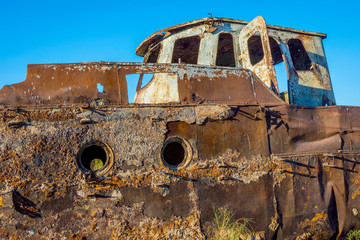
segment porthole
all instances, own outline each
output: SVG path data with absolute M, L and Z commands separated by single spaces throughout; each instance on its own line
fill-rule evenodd
M 88 143 L 83 146 L 78 153 L 77 158 L 77 163 L 80 169 L 85 173 L 90 172 L 94 172 L 98 175 L 102 175 L 108 171 L 112 167 L 113 163 L 113 154 L 111 148 L 106 144 L 102 142 L 98 141 L 95 141 Z
M 161 159 L 163 164 L 167 167 L 173 170 L 178 170 L 184 168 L 188 164 L 192 157 L 192 149 L 190 143 L 184 139 L 177 137 L 173 137 L 166 140 L 161 150 Z

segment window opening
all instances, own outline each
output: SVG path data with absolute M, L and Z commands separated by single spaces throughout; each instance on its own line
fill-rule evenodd
M 284 62 L 283 59 L 279 44 L 277 42 L 273 37 L 269 37 L 269 40 L 272 58 L 272 63 L 273 63 L 276 76 L 278 84 L 279 92 L 284 101 L 288 98 L 287 95 L 288 88 L 287 73 L 286 67 Z
M 198 57 L 199 53 L 200 41 L 200 37 L 198 36 L 193 36 L 195 37 L 191 37 L 179 39 L 175 41 L 173 55 L 172 59 L 172 63 L 177 63 L 181 62 L 182 63 L 193 64 L 197 64 Z
M 311 67 L 311 61 L 300 39 L 290 39 L 288 42 L 288 44 L 291 56 L 294 66 L 296 70 L 312 70 Z
M 287 73 L 286 69 L 285 64 L 284 62 L 281 62 L 276 65 L 274 65 L 275 72 L 278 84 L 279 92 L 280 94 L 284 93 L 288 91 L 288 86 Z
M 149 63 L 157 63 L 158 58 L 160 51 L 160 44 L 159 44 L 154 47 L 155 48 L 150 48 L 150 49 L 146 54 L 144 57 L 144 62 Z
M 133 103 L 135 98 L 137 84 L 140 74 L 130 74 L 126 75 L 127 86 L 128 92 L 128 101 L 129 103 Z
M 219 36 L 217 54 L 216 65 L 219 66 L 235 67 L 234 49 L 233 44 L 233 38 L 231 34 L 229 33 L 220 33 Z
M 152 79 L 154 75 L 153 73 L 151 74 L 140 74 L 139 79 L 138 85 L 140 83 L 142 84 L 139 86 L 139 90 L 140 89 L 146 86 Z
M 133 103 L 135 99 L 135 94 L 136 96 L 137 89 L 140 89 L 144 87 L 150 82 L 154 75 L 153 73 L 149 74 L 145 74 L 141 73 L 143 74 L 130 74 L 126 75 L 127 84 L 128 92 L 128 101 L 129 103 Z M 141 84 L 140 86 L 138 85 Z
M 264 53 L 261 39 L 260 32 L 258 31 L 248 39 L 248 47 L 250 59 L 251 64 L 254 65 L 260 62 L 264 57 Z

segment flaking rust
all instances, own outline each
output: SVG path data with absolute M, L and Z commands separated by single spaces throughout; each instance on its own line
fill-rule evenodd
M 342 235 L 351 229 L 359 228 L 360 186 L 359 168 L 360 154 L 360 107 L 336 106 L 322 41 L 327 35 L 318 33 L 267 25 L 262 17 L 255 18 L 252 22 L 210 17 L 163 29 L 144 40 L 136 50 L 136 54 L 145 58 L 143 63 L 102 62 L 66 64 L 29 64 L 25 82 L 3 87 L 0 91 L 0 238 L 43 239 L 204 239 L 213 237 L 212 221 L 215 209 L 228 208 L 236 211 L 235 218 L 252 218 L 252 236 L 258 239 L 327 239 Z M 281 63 L 286 66 L 288 91 L 280 93 L 274 66 Z M 134 102 L 129 100 L 127 75 L 140 74 Z M 144 77 L 149 75 L 151 79 L 147 84 Z

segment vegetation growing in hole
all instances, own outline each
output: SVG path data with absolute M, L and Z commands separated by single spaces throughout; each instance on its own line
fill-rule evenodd
M 347 234 L 347 235 L 345 239 L 346 240 L 360 240 L 360 230 L 350 230 Z
M 97 158 L 93 159 L 90 163 L 90 168 L 92 171 L 96 171 L 101 169 L 102 167 L 103 169 L 104 164 L 102 160 Z
M 240 239 L 240 235 L 247 235 L 251 234 L 251 223 L 253 223 L 252 219 L 248 218 L 242 218 L 235 220 L 234 217 L 236 213 L 232 210 L 227 207 L 217 209 L 213 206 L 214 216 L 212 223 L 213 229 L 213 239 L 231 240 L 235 240 Z

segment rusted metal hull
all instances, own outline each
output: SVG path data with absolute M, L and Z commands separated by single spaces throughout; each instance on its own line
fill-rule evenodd
M 228 206 L 236 211 L 238 217 L 246 217 L 254 219 L 253 230 L 267 239 L 293 239 L 310 234 L 316 239 L 326 239 L 350 229 L 359 227 L 358 210 L 360 205 L 359 182 L 360 143 L 359 124 L 360 107 L 303 107 L 288 105 L 275 106 L 245 105 L 161 105 L 155 106 L 111 105 L 92 107 L 80 105 L 68 107 L 2 108 L 0 120 L 0 156 L 1 160 L 0 183 L 0 237 L 37 238 L 84 237 L 91 239 L 102 238 L 143 239 L 166 238 L 203 238 L 211 236 L 211 223 L 213 216 L 213 206 L 218 207 Z M 79 169 L 76 159 L 79 151 L 84 145 L 93 141 L 105 142 L 114 154 L 114 165 L 101 176 L 89 176 Z M 165 141 L 173 137 L 178 137 L 187 141 L 192 149 L 192 156 L 187 165 L 175 171 L 163 164 L 160 153 Z

